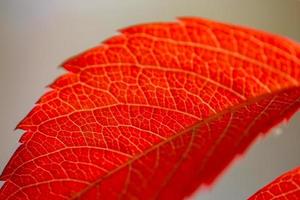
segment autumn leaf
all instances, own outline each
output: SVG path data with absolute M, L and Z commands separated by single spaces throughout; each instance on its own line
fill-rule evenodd
M 260 190 L 252 196 L 249 200 L 272 200 L 270 199 L 277 200 L 295 200 L 299 199 L 300 195 L 300 167 L 299 167 L 285 173 Z
M 180 18 L 177 22 L 144 24 L 123 29 L 120 34 L 107 40 L 102 44 L 68 60 L 62 66 L 70 72 L 58 79 L 51 85 L 51 89 L 39 100 L 33 109 L 17 127 L 25 131 L 20 140 L 21 145 L 14 154 L 4 170 L 1 178 L 5 183 L 0 191 L 0 199 L 181 199 L 191 194 L 200 186 L 211 184 L 215 179 L 236 156 L 242 153 L 258 136 L 283 120 L 288 118 L 300 108 L 300 45 L 278 36 L 242 27 L 220 23 L 198 18 Z

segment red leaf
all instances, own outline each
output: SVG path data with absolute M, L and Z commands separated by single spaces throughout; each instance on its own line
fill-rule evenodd
M 270 199 L 277 200 L 298 200 L 300 197 L 300 167 L 297 168 L 292 170 L 284 174 L 277 178 L 269 184 L 261 189 L 251 197 L 250 196 L 249 200 L 272 200 Z
M 20 140 L 21 144 L 6 167 L 1 178 L 6 181 L 0 192 L 0 199 L 93 199 L 97 198 L 106 199 L 180 199 L 192 193 L 199 185 L 210 184 L 235 156 L 243 152 L 256 137 L 284 119 L 290 117 L 300 106 L 300 46 L 283 38 L 258 31 L 196 18 L 185 18 L 173 23 L 161 23 L 140 25 L 121 30 L 122 34 L 109 39 L 102 44 L 65 62 L 62 66 L 71 72 L 57 79 L 51 86 L 52 90 L 43 96 L 35 107 L 19 125 L 25 132 Z

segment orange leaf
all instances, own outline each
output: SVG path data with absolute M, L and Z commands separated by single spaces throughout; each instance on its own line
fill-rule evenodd
M 178 22 L 146 24 L 123 29 L 121 34 L 106 41 L 102 44 L 79 55 L 65 62 L 62 66 L 70 72 L 61 77 L 51 85 L 52 89 L 41 98 L 35 107 L 19 125 L 25 132 L 20 141 L 20 146 L 7 165 L 1 177 L 5 182 L 0 191 L 0 199 L 155 199 L 181 199 L 190 194 L 201 185 L 210 184 L 232 160 L 236 156 L 244 151 L 257 136 L 290 116 L 300 108 L 300 48 L 298 44 L 283 38 L 259 31 L 197 18 L 181 18 Z
M 285 173 L 260 190 L 251 197 L 250 196 L 249 200 L 272 200 L 270 199 L 277 200 L 296 200 L 300 198 L 300 167 L 297 168 Z

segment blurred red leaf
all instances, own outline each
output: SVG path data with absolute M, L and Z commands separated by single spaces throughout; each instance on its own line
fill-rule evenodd
M 251 197 L 248 199 L 251 200 L 296 200 L 300 199 L 300 167 L 297 168 L 285 173 L 279 177 L 277 178 L 269 184 L 261 189 Z
M 1 177 L 5 182 L 0 191 L 0 199 L 118 199 L 180 199 L 192 193 L 199 185 L 210 184 L 238 154 L 242 153 L 257 136 L 296 112 L 300 104 L 300 48 L 298 44 L 277 36 L 246 28 L 195 18 L 181 18 L 178 22 L 145 24 L 124 29 L 122 33 L 87 51 L 65 62 L 62 66 L 70 72 L 61 77 L 49 87 L 53 88 L 41 98 L 35 107 L 19 125 L 25 132 L 20 141 L 20 146 L 7 165 Z

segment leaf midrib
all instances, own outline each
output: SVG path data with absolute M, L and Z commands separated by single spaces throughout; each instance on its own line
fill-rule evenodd
M 134 156 L 129 160 L 123 164 L 116 168 L 111 171 L 105 175 L 93 182 L 85 188 L 77 193 L 73 196 L 72 195 L 71 200 L 77 199 L 78 198 L 87 192 L 95 186 L 116 173 L 122 169 L 130 165 L 137 160 L 145 156 L 151 152 L 168 143 L 193 129 L 197 129 L 201 127 L 203 125 L 207 123 L 228 113 L 233 112 L 239 109 L 260 101 L 269 96 L 274 96 L 279 94 L 277 93 L 279 93 L 293 89 L 300 89 L 300 86 L 295 86 L 297 87 L 290 87 L 286 88 L 276 91 L 274 91 L 271 93 L 264 94 L 250 99 L 234 106 L 229 107 L 218 113 L 201 120 L 201 121 L 194 124 L 181 131 L 177 134 L 175 134 L 164 140 L 156 144 L 155 144 L 141 153 Z

